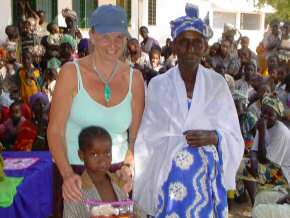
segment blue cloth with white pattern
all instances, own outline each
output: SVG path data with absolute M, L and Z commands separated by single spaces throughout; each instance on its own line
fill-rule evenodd
M 217 132 L 219 140 L 217 147 L 213 146 L 196 147 L 188 146 L 177 153 L 173 161 L 171 170 L 167 180 L 162 186 L 162 190 L 158 197 L 158 211 L 155 217 L 166 218 L 213 218 L 224 218 L 228 217 L 227 192 L 224 186 L 222 176 L 222 155 L 220 147 L 221 135 Z
M 186 16 L 183 16 L 176 19 L 170 22 L 171 30 L 171 35 L 173 39 L 176 39 L 178 35 L 179 35 L 184 32 L 187 31 L 191 30 L 199 33 L 208 40 L 213 36 L 213 32 L 209 25 L 207 25 L 207 22 L 199 18 L 199 11 L 198 7 L 192 4 L 188 3 L 187 3 L 185 8 Z

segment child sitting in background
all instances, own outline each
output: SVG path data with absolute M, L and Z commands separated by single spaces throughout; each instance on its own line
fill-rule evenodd
M 246 146 L 245 149 L 245 155 L 247 156 L 249 153 L 253 145 L 256 132 L 256 123 L 258 119 L 253 113 L 247 110 L 248 103 L 248 99 L 246 94 L 243 91 L 239 90 L 235 90 L 233 93 L 233 97 L 237 111 L 238 116 L 239 118 L 242 135 Z
M 157 47 L 153 47 L 150 52 L 149 54 L 150 60 L 151 65 L 153 70 L 157 72 L 159 72 L 163 66 L 161 64 L 161 52 L 160 48 Z
M 31 53 L 27 52 L 25 52 L 22 58 L 23 62 L 23 66 L 19 71 L 18 78 L 18 82 L 20 89 L 22 100 L 26 103 L 28 103 L 30 97 L 40 91 L 41 78 L 41 74 L 40 71 L 33 66 L 33 57 Z
M 45 80 L 43 86 L 43 90 L 46 94 L 48 96 L 49 102 L 51 102 L 53 93 L 55 88 L 56 83 L 56 79 L 59 71 L 60 71 L 61 63 L 57 58 L 53 58 L 49 60 L 47 66 L 47 72 L 45 76 Z
M 21 126 L 25 121 L 25 119 L 22 114 L 21 106 L 21 102 L 14 102 L 10 107 L 10 118 L 2 124 L 0 126 L 0 138 L 2 143 L 8 148 L 10 148 L 14 143 L 19 132 Z
M 79 136 L 79 156 L 82 161 L 84 161 L 85 170 L 81 177 L 82 183 L 81 191 L 83 200 L 91 199 L 108 202 L 117 201 L 128 199 L 127 195 L 121 188 L 122 183 L 115 174 L 108 173 L 111 166 L 112 158 L 112 139 L 108 132 L 104 128 L 91 126 L 84 129 Z M 84 203 L 85 202 L 71 202 L 64 199 L 64 209 L 63 218 L 80 218 L 91 217 Z
M 32 120 L 27 120 L 22 124 L 20 128 L 14 145 L 13 144 L 13 149 L 19 151 L 43 150 L 48 150 L 46 135 L 47 128 L 48 124 L 48 120 L 47 109 L 49 105 L 49 100 L 45 93 L 39 92 L 31 97 L 29 103 L 32 110 Z

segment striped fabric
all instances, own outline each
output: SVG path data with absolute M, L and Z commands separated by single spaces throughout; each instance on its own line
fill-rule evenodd
M 78 202 L 76 203 L 72 202 L 64 201 L 64 205 L 63 218 L 89 218 L 90 216 L 89 212 L 84 202 Z M 84 200 L 89 199 L 93 199 L 98 201 L 102 200 L 96 188 L 93 184 L 89 177 L 89 176 L 86 171 L 85 171 L 82 176 L 82 185 L 83 183 L 82 190 L 83 198 Z M 118 185 L 112 180 L 112 185 L 117 197 L 119 201 L 123 200 L 128 199 L 128 197 Z

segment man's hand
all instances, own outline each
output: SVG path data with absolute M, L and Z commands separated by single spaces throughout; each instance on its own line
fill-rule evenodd
M 199 147 L 209 145 L 217 145 L 218 141 L 218 137 L 216 132 L 215 131 L 201 130 L 189 130 L 183 133 L 186 136 L 187 144 L 195 147 Z

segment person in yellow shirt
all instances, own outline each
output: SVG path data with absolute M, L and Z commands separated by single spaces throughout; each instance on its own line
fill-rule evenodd
M 28 52 L 27 52 L 23 54 L 22 58 L 23 62 L 23 66 L 19 71 L 19 81 L 20 89 L 22 100 L 26 103 L 28 103 L 30 97 L 40 91 L 40 78 L 41 74 L 39 70 L 34 67 L 32 63 L 33 59 L 32 54 Z

